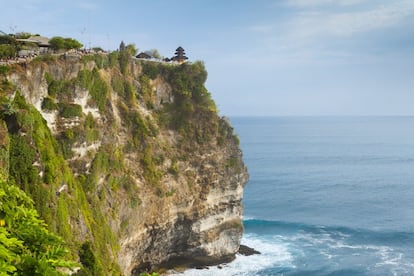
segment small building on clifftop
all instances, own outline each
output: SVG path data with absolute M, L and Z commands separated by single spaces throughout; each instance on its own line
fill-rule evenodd
M 150 54 L 143 52 L 139 53 L 136 57 L 137 58 L 145 59 L 149 59 L 153 58 Z
M 49 38 L 41 36 L 36 35 L 34 36 L 30 36 L 29 38 L 21 39 L 16 39 L 21 45 L 21 49 L 18 54 L 20 56 L 26 56 L 30 54 L 31 53 L 45 53 L 49 52 L 50 48 Z
M 181 46 L 176 49 L 175 56 L 170 60 L 173 61 L 178 62 L 180 64 L 184 63 L 188 58 L 185 54 L 185 51 Z

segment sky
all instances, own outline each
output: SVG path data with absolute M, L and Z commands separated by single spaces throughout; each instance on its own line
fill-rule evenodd
M 51 37 L 56 35 L 76 38 L 87 47 L 99 46 L 111 50 L 117 49 L 122 40 L 127 44 L 134 43 L 140 51 L 156 49 L 164 56 L 171 57 L 178 46 L 182 45 L 191 61 L 204 60 L 208 73 L 207 87 L 216 102 L 221 116 L 328 116 L 414 115 L 414 0 L 183 0 L 118 0 L 28 0 L 18 1 L 0 0 L 1 13 L 0 29 L 6 33 L 27 32 Z

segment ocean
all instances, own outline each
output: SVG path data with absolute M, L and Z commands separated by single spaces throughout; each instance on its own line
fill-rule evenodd
M 250 180 L 244 191 L 244 235 L 241 243 L 258 250 L 263 254 L 250 256 L 237 256 L 236 260 L 229 264 L 202 270 L 187 270 L 184 275 L 405 275 L 414 275 L 414 117 L 233 117 L 231 122 L 240 138 L 245 162 L 249 170 Z

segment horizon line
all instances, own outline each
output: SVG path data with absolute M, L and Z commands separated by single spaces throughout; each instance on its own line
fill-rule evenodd
M 360 117 L 414 117 L 414 114 L 408 115 L 400 115 L 396 114 L 388 115 L 253 115 L 223 115 L 221 114 L 222 117 L 255 117 L 260 118 L 285 117 L 355 117 L 353 118 Z

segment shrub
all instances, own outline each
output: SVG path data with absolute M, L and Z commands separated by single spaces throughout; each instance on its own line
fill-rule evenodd
M 79 129 L 73 128 L 75 129 L 68 129 L 61 133 L 58 138 L 58 142 L 60 146 L 63 156 L 66 159 L 72 158 L 73 154 L 72 147 L 76 139 L 79 135 L 76 135 L 80 133 Z
M 84 267 L 85 272 L 87 272 L 86 275 L 90 274 L 91 275 L 95 275 L 97 271 L 97 265 L 96 258 L 93 252 L 91 242 L 87 241 L 82 244 L 82 245 L 79 252 L 80 261 Z
M 154 106 L 155 104 L 155 96 L 152 90 L 150 83 L 150 78 L 147 76 L 146 75 L 142 75 L 139 79 L 141 86 L 140 94 L 142 98 L 145 103 L 149 108 Z
M 11 36 L 6 35 L 4 36 L 0 36 L 0 45 L 16 45 L 17 43 L 16 39 L 15 38 Z
M 35 57 L 32 61 L 32 63 L 49 62 L 56 62 L 58 58 L 58 56 L 54 55 L 46 54 L 48 55 L 42 55 Z
M 65 118 L 81 117 L 82 115 L 82 108 L 80 105 L 76 104 L 68 104 L 60 103 L 58 104 L 59 108 L 59 115 Z
M 36 185 L 38 181 L 38 172 L 36 168 L 32 166 L 33 162 L 35 161 L 36 153 L 34 149 L 30 145 L 28 141 L 26 141 L 25 137 L 17 135 L 11 135 L 10 154 L 10 167 L 9 172 L 10 176 L 15 182 L 19 184 L 21 188 L 28 192 L 29 192 L 32 187 L 29 186 Z
M 238 158 L 236 157 L 230 157 L 230 158 L 226 160 L 225 165 L 226 168 L 230 168 L 235 167 L 238 163 Z
M 17 51 L 17 47 L 13 45 L 0 45 L 0 58 L 7 58 L 16 56 Z
M 135 197 L 131 197 L 130 200 L 130 207 L 134 209 L 142 203 L 141 199 L 137 196 Z
M 99 69 L 108 68 L 110 64 L 109 63 L 109 59 L 107 55 L 97 54 L 93 54 L 95 55 L 86 55 L 82 56 L 82 60 L 85 64 L 90 61 L 94 61 L 97 66 Z
M 125 80 L 124 99 L 130 104 L 134 104 L 136 100 L 136 90 L 134 86 L 129 82 Z
M 65 95 L 67 99 L 71 94 L 73 92 L 74 86 L 74 85 L 73 81 L 69 80 L 54 80 L 49 74 L 45 74 L 45 78 L 48 84 L 48 95 L 53 98 L 57 97 L 61 99 L 65 97 Z
M 123 50 L 125 51 L 120 51 L 118 58 L 119 66 L 120 66 L 120 70 L 122 74 L 126 74 L 127 72 L 128 65 L 130 61 L 131 57 L 129 53 L 130 52 Z
M 119 53 L 118 51 L 115 51 L 111 52 L 108 56 L 109 64 L 110 68 L 114 68 L 118 63 Z
M 179 171 L 178 165 L 177 161 L 173 161 L 170 168 L 168 170 L 169 173 L 174 175 L 177 176 Z
M 58 105 L 56 104 L 52 98 L 48 97 L 47 97 L 43 99 L 41 106 L 42 110 L 51 111 L 56 110 L 58 109 Z
M 114 74 L 111 81 L 111 85 L 114 91 L 123 96 L 124 88 L 124 81 L 122 77 L 122 75 Z
M 106 107 L 107 97 L 109 93 L 109 88 L 105 81 L 100 77 L 98 70 L 94 69 L 93 71 L 85 70 L 80 71 L 77 79 L 77 83 L 83 88 L 88 89 L 91 97 L 93 101 L 101 112 L 105 111 Z
M 10 70 L 10 68 L 8 66 L 2 65 L 0 67 L 0 75 L 4 75 L 8 73 Z
M 143 152 L 143 155 L 140 161 L 141 161 L 141 165 L 143 166 L 144 172 L 144 178 L 150 183 L 154 186 L 157 186 L 162 176 L 162 174 L 157 168 L 152 149 L 150 146 L 146 146 Z
M 159 64 L 152 62 L 144 62 L 143 65 L 143 74 L 147 76 L 151 79 L 155 79 L 159 73 L 160 72 L 159 65 Z
M 95 123 L 92 113 L 91 115 L 90 111 L 86 117 L 84 125 L 85 129 L 85 140 L 89 143 L 98 140 L 99 136 L 99 132 L 96 128 L 95 130 Z

